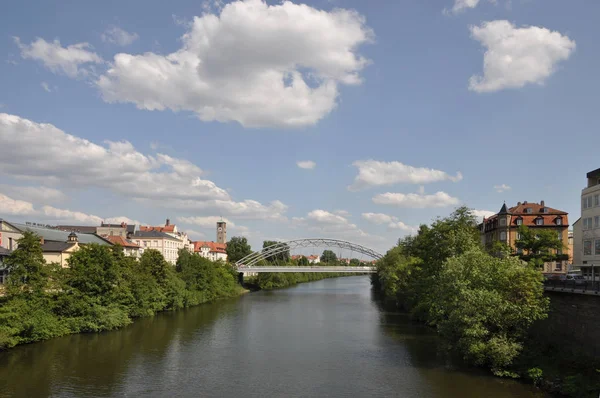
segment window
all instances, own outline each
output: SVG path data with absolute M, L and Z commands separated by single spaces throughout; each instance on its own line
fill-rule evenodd
M 590 217 L 588 218 L 584 218 L 583 221 L 583 229 L 592 229 L 592 218 Z
M 548 208 L 544 207 L 542 209 L 541 207 L 541 212 L 544 213 L 548 213 Z
M 518 231 L 516 234 L 516 240 L 521 240 L 521 235 Z
M 562 231 L 558 231 L 557 236 L 558 239 L 562 241 Z
M 523 221 L 522 218 L 518 218 L 516 221 L 517 226 L 518 225 L 522 225 Z
M 599 228 L 600 226 L 600 216 L 595 216 L 594 219 L 594 228 Z
M 561 217 L 557 217 L 556 220 L 556 225 L 562 225 L 562 219 Z
M 561 261 L 557 261 L 555 265 L 555 270 L 558 271 L 562 271 L 562 263 Z
M 596 194 L 595 196 L 594 194 L 594 206 L 600 206 L 600 194 Z
M 595 240 L 595 255 L 600 255 L 600 240 Z
M 532 208 L 526 208 L 525 211 L 526 213 L 531 214 L 533 212 Z
M 582 198 L 582 207 L 583 209 L 587 209 L 587 198 Z
M 506 219 L 502 218 L 501 220 L 500 218 L 500 226 L 505 226 L 506 224 Z
M 544 224 L 543 220 L 544 222 L 543 218 L 539 217 L 541 218 L 537 218 L 535 221 L 536 225 L 542 225 Z
M 586 255 L 592 255 L 592 242 L 591 240 L 587 240 L 583 242 L 583 254 Z
M 500 240 L 502 241 L 506 241 L 506 232 L 502 231 L 500 234 Z

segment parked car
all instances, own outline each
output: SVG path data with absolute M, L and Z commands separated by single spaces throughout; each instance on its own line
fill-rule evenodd
M 586 280 L 585 279 L 582 275 L 576 274 L 569 274 L 566 276 L 566 280 L 577 285 L 581 285 L 585 284 Z

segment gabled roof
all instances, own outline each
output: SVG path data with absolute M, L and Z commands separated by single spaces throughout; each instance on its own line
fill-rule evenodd
M 140 248 L 140 246 L 126 239 L 121 236 L 112 236 L 108 235 L 103 237 L 108 240 L 115 245 L 119 245 L 125 248 L 129 248 L 138 249 Z
M 176 241 L 180 241 L 180 240 L 164 232 L 153 230 L 147 231 L 149 230 L 139 230 L 134 233 L 133 237 L 146 238 L 168 239 Z
M 504 203 L 499 212 L 498 215 L 510 214 L 507 209 L 506 203 Z
M 226 244 L 224 243 L 220 243 L 204 241 L 196 241 L 198 242 L 194 242 L 194 252 L 200 252 L 202 247 L 208 247 L 210 250 L 210 252 L 213 252 L 226 254 Z
M 544 206 L 538 203 L 533 203 L 527 202 L 529 203 L 521 203 L 516 206 L 510 208 L 509 212 L 514 215 L 520 214 L 525 215 L 539 214 L 546 215 L 566 215 L 569 213 L 562 211 L 558 210 L 544 205 Z M 530 208 L 532 209 L 532 213 L 526 213 L 525 209 Z M 540 210 L 545 207 L 548 210 L 545 213 Z
M 43 252 L 59 252 L 61 253 L 66 251 L 70 248 L 76 245 L 72 242 L 63 242 L 49 241 L 45 241 L 43 245 L 42 243 L 42 248 Z
M 13 223 L 12 224 L 22 232 L 27 231 L 31 231 L 38 235 L 46 241 L 67 242 L 68 240 L 68 235 L 73 231 L 64 231 L 52 228 L 17 223 Z M 95 234 L 85 233 L 80 233 L 77 235 L 79 244 L 91 244 L 93 243 L 101 245 L 111 245 L 110 242 Z
M 98 227 L 94 226 L 85 226 L 63 225 L 57 225 L 56 228 L 57 229 L 64 231 L 80 233 L 84 233 L 93 234 L 97 232 Z

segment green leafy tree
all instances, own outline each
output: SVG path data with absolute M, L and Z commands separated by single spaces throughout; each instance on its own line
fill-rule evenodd
M 352 266 L 361 266 L 361 261 L 359 259 L 353 258 L 352 260 L 351 258 L 349 265 Z
M 246 237 L 232 237 L 228 243 L 226 249 L 228 261 L 231 263 L 235 263 L 246 256 L 252 253 L 251 247 L 248 243 Z
M 267 262 L 274 264 L 288 263 L 290 260 L 290 251 L 289 246 L 286 245 L 276 254 L 267 258 Z M 263 241 L 263 253 L 270 247 L 278 244 L 281 242 L 273 241 Z
M 558 238 L 557 231 L 550 229 L 531 229 L 522 224 L 519 228 L 520 239 L 515 242 L 515 246 L 519 249 L 519 257 L 525 261 L 529 261 L 537 267 L 543 267 L 544 262 L 551 261 L 557 258 L 557 252 L 564 249 L 563 241 Z
M 310 265 L 309 261 L 306 256 L 301 256 L 298 260 L 298 266 L 308 266 Z
M 329 250 L 324 250 L 320 258 L 320 261 L 324 263 L 333 263 L 337 262 L 337 256 L 333 251 Z
M 13 295 L 23 293 L 35 294 L 39 295 L 43 294 L 48 284 L 51 270 L 46 266 L 46 262 L 43 257 L 43 253 L 39 236 L 27 230 L 17 242 L 18 246 L 4 262 L 9 272 L 7 291 L 8 295 Z

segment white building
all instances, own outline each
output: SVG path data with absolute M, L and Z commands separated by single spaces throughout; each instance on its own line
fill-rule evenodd
M 168 262 L 175 265 L 178 257 L 178 251 L 181 249 L 188 249 L 182 240 L 174 237 L 170 234 L 163 232 L 153 230 L 149 231 L 145 231 L 137 231 L 130 239 L 144 250 L 151 249 L 158 250 Z
M 600 279 L 600 169 L 595 170 L 587 173 L 587 187 L 582 190 L 581 197 L 581 220 L 574 227 L 574 237 L 581 237 L 581 245 L 574 243 L 574 264 L 580 267 L 584 276 L 591 276 L 593 267 L 596 279 Z
M 199 255 L 208 259 L 212 261 L 216 261 L 221 260 L 227 262 L 226 243 L 220 243 L 204 241 L 198 241 L 194 243 L 194 252 L 199 254 Z

